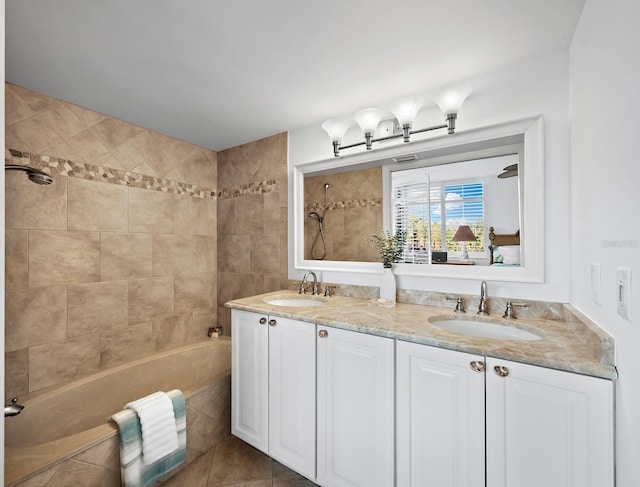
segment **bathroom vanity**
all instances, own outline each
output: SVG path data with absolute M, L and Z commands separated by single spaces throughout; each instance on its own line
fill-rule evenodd
M 321 486 L 414 487 L 427 485 L 481 487 L 539 486 L 564 487 L 614 487 L 614 452 L 613 392 L 616 373 L 612 360 L 612 339 L 598 329 L 578 320 L 507 320 L 494 315 L 483 319 L 470 312 L 463 317 L 485 331 L 445 326 L 447 321 L 461 317 L 451 309 L 400 303 L 389 309 L 363 299 L 337 296 L 322 298 L 282 291 L 227 302 L 232 311 L 232 433 Z

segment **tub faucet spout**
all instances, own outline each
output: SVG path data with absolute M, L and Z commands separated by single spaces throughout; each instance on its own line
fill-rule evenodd
M 24 405 L 17 404 L 18 398 L 14 398 L 11 400 L 11 404 L 7 405 L 5 405 L 4 409 L 4 413 L 5 417 L 10 416 L 14 416 L 19 415 L 23 408 L 24 410 Z

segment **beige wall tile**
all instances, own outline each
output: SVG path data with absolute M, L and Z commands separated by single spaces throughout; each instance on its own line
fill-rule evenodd
M 120 472 L 73 460 L 69 460 L 61 464 L 51 479 L 47 484 L 47 487 L 66 487 L 70 486 L 81 487 L 116 487 L 120 485 Z
M 106 115 L 99 113 L 77 105 L 71 104 L 67 104 L 70 110 L 90 127 L 98 123 L 106 118 Z
M 280 268 L 280 239 L 278 235 L 263 234 L 265 235 L 253 236 L 249 237 L 251 242 L 250 259 L 250 265 L 251 273 L 262 274 L 278 275 Z
M 8 292 L 6 296 L 6 313 L 5 350 L 10 351 L 52 342 L 58 342 L 66 338 L 67 314 L 67 290 L 65 286 L 56 286 Z
M 68 230 L 77 230 L 110 231 L 126 232 L 128 227 L 128 188 L 124 186 L 76 178 L 68 178 Z
M 87 124 L 79 118 L 70 110 L 66 104 L 59 104 L 54 107 L 41 113 L 40 116 L 43 121 L 62 139 L 67 139 L 79 133 L 88 128 Z
M 206 200 L 188 195 L 178 195 L 176 198 L 176 213 L 177 217 L 175 221 L 174 233 L 178 234 L 195 235 L 209 235 L 209 223 L 208 206 Z
M 138 323 L 151 320 L 158 317 L 165 316 L 173 314 L 174 304 L 174 291 L 173 278 L 169 276 L 144 279 L 134 279 L 129 281 L 129 298 L 128 302 L 129 312 L 129 323 Z
M 208 328 L 217 326 L 217 313 L 214 306 L 211 309 L 194 311 L 192 319 L 191 341 L 196 342 L 194 341 L 204 340 L 207 336 Z
M 250 237 L 243 235 L 234 235 L 232 236 L 221 236 L 218 240 L 218 270 L 223 272 L 238 273 L 250 273 L 251 269 L 250 252 Z
M 232 235 L 236 233 L 236 220 L 235 203 L 238 198 L 228 198 L 224 199 L 217 200 L 217 229 L 218 235 Z
M 134 188 L 129 188 L 129 232 L 168 233 L 173 233 L 174 226 L 175 200 L 173 195 L 157 191 Z
M 28 287 L 28 230 L 6 229 L 5 234 L 5 284 L 7 289 L 20 289 Z
M 28 349 L 24 348 L 19 350 L 12 351 L 5 353 L 5 402 L 8 403 L 11 398 L 20 396 L 28 392 Z
M 152 244 L 152 271 L 154 276 L 176 274 L 190 272 L 193 267 L 193 236 L 164 234 L 153 235 Z
M 215 152 L 205 149 L 199 148 L 195 152 L 182 163 L 181 171 L 183 174 L 186 182 L 208 188 L 216 188 L 217 161 L 217 157 Z
M 102 369 L 107 368 L 139 358 L 154 352 L 155 348 L 155 343 L 153 337 L 151 321 L 137 324 L 130 325 L 123 329 L 115 331 L 108 331 L 100 334 L 100 363 Z
M 86 162 L 69 144 L 64 141 L 60 143 L 51 147 L 46 150 L 47 155 L 80 163 Z
M 140 233 L 109 233 L 101 233 L 101 280 L 105 281 L 121 279 L 152 277 L 152 235 Z
M 120 472 L 120 459 L 119 438 L 118 434 L 94 446 L 75 456 L 74 459 L 94 465 L 104 467 L 110 470 Z
M 196 235 L 194 238 L 193 273 L 215 271 L 217 266 L 217 239 L 214 237 Z
M 36 112 L 40 112 L 48 109 L 58 104 L 60 101 L 55 99 L 34 91 L 22 87 L 11 83 L 11 89 L 21 98 Z
M 90 282 L 100 281 L 100 235 L 96 232 L 75 232 L 47 230 L 34 230 L 29 232 L 29 281 L 30 287 L 48 286 L 58 284 Z
M 7 126 L 5 132 L 5 159 L 10 159 L 11 157 L 10 153 L 6 150 L 10 148 L 12 149 L 24 152 L 32 153 L 36 153 L 34 149 L 21 139 L 17 134 L 13 126 Z
M 29 378 L 30 392 L 47 386 L 93 373 L 99 369 L 99 336 L 98 333 L 69 339 L 63 342 L 52 343 L 29 348 Z
M 112 150 L 111 154 L 116 157 L 125 170 L 130 171 L 139 166 L 145 163 L 144 157 L 139 153 L 135 147 L 134 140 L 131 139 Z
M 93 131 L 98 137 L 104 146 L 109 150 L 111 150 L 131 139 L 143 131 L 142 128 L 120 120 L 108 117 L 97 124 L 93 126 Z
M 92 128 L 89 128 L 65 140 L 86 162 L 91 162 L 102 156 L 108 152 L 108 150 L 102 143 L 98 135 L 94 132 Z
M 67 228 L 67 177 L 61 176 L 55 176 L 52 185 L 37 185 L 27 179 L 26 175 L 21 171 L 6 171 L 5 195 L 6 209 L 6 220 L 5 224 L 7 228 L 52 229 L 63 230 Z
M 235 210 L 236 224 L 236 233 L 245 235 L 258 234 L 262 234 L 264 230 L 263 216 L 264 212 L 264 198 L 261 194 L 254 196 L 248 196 L 236 198 L 236 206 Z
M 32 116 L 36 113 L 15 91 L 13 85 L 9 84 L 5 84 L 5 122 L 7 127 Z
M 156 350 L 160 351 L 175 348 L 189 343 L 192 334 L 191 330 L 192 320 L 192 316 L 189 312 L 188 314 L 177 315 L 154 319 L 153 322 L 153 333 Z
M 32 117 L 19 122 L 12 126 L 16 135 L 34 149 L 37 153 L 41 153 L 46 149 L 62 142 L 62 140 L 40 115 L 36 115 Z
M 181 274 L 174 276 L 174 305 L 176 314 L 189 313 L 194 311 L 209 308 L 211 289 L 211 279 L 212 277 L 210 273 L 199 273 L 197 274 Z
M 70 337 L 92 333 L 125 328 L 128 323 L 128 287 L 127 280 L 72 285 L 68 285 L 68 336 Z

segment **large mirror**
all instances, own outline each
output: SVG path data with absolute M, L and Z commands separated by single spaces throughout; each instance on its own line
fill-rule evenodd
M 369 236 L 382 230 L 405 231 L 408 236 L 403 262 L 395 266 L 397 275 L 457 277 L 533 282 L 542 282 L 544 273 L 544 249 L 542 120 L 535 118 L 456 134 L 300 166 L 293 168 L 294 210 L 294 244 L 295 267 L 344 272 L 380 272 L 378 256 Z

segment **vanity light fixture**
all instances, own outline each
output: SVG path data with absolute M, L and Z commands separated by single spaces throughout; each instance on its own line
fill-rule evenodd
M 338 118 L 325 121 L 322 126 L 331 139 L 335 158 L 340 156 L 340 150 L 365 145 L 367 150 L 371 150 L 373 142 L 380 142 L 402 137 L 405 143 L 409 142 L 412 134 L 446 128 L 449 134 L 454 134 L 456 120 L 462 104 L 470 93 L 470 89 L 465 87 L 448 90 L 436 97 L 434 101 L 440 108 L 445 117 L 446 123 L 412 131 L 412 126 L 416 116 L 426 103 L 422 98 L 414 96 L 403 97 L 393 103 L 390 110 L 402 128 L 402 133 L 395 134 L 375 139 L 374 134 L 386 112 L 376 108 L 368 108 L 356 112 L 352 120 L 345 118 Z M 358 124 L 365 136 L 365 141 L 347 145 L 341 145 L 342 140 L 347 131 L 353 124 L 353 119 Z

